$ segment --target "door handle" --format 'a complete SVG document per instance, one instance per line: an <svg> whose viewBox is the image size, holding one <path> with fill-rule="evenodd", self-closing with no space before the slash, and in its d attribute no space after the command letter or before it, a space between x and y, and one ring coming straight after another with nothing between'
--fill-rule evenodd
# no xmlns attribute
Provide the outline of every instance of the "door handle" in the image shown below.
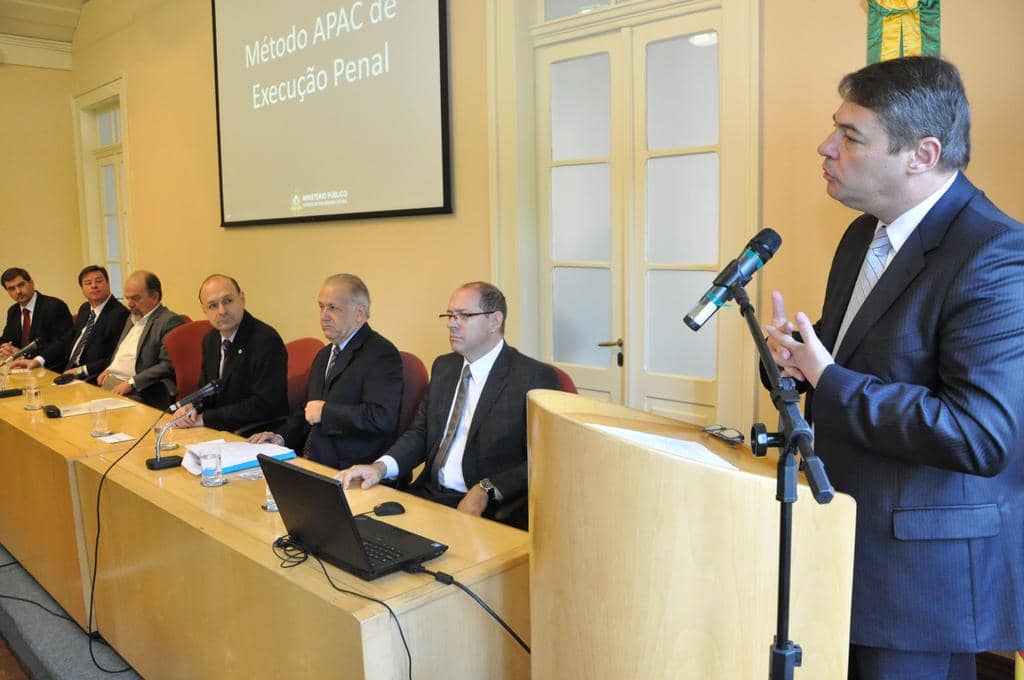
<svg viewBox="0 0 1024 680"><path fill-rule="evenodd" d="M605 341L598 343L598 347L617 347L621 349L624 345L622 337L618 339L614 340Z"/></svg>

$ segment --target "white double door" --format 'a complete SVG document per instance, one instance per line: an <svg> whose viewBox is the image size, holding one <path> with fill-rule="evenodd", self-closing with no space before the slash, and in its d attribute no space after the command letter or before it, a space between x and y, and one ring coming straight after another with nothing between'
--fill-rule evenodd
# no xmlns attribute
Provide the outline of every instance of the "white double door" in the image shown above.
<svg viewBox="0 0 1024 680"><path fill-rule="evenodd" d="M540 234L541 346L544 357L571 373L581 393L701 424L719 422L742 427L753 408L752 359L737 310L724 308L698 334L686 327L682 320L724 264L737 255L756 228L756 78L749 71L752 46L723 32L721 10L713 9L653 20L645 20L597 34L535 46Z"/></svg>

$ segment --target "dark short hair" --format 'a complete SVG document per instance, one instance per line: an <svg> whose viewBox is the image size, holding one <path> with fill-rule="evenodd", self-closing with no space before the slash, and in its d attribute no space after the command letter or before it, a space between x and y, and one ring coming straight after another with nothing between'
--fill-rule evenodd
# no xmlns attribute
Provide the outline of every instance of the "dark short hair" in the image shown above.
<svg viewBox="0 0 1024 680"><path fill-rule="evenodd" d="M11 267L4 271L0 277L0 284L6 286L7 283L19 277L23 278L26 282L31 282L32 279L28 271L23 268L17 267Z"/></svg>
<svg viewBox="0 0 1024 680"><path fill-rule="evenodd" d="M938 167L949 170L966 168L970 159L970 108L959 71L953 64L937 57L914 56L873 63L843 77L838 88L843 99L872 110L878 117L890 139L890 154L909 148L924 137L936 137L942 146Z"/></svg>
<svg viewBox="0 0 1024 680"><path fill-rule="evenodd" d="M480 307L482 312L491 312L500 311L502 314L502 323L500 329L503 335L505 328L505 323L508 315L506 298L500 289L488 282L480 281L475 281L461 285L460 289L472 289L478 291L480 295Z"/></svg>
<svg viewBox="0 0 1024 680"><path fill-rule="evenodd" d="M79 272L78 279L78 283L81 287L84 277L89 274L97 272L101 273L106 281L109 282L109 276L105 267L98 265L88 265Z"/></svg>
<svg viewBox="0 0 1024 680"><path fill-rule="evenodd" d="M240 286L237 281L233 277L221 274L211 274L203 280L200 286L198 294L199 300L202 304L201 293L202 289L210 280L217 278L222 278L230 281L236 289L236 293L240 294L241 292Z"/></svg>

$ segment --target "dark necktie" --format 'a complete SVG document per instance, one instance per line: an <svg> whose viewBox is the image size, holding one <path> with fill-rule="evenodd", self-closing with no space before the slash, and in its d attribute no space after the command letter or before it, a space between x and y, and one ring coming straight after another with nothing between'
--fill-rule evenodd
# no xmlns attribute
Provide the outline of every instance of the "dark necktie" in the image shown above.
<svg viewBox="0 0 1024 680"><path fill-rule="evenodd" d="M329 376L337 358L341 351L340 347L337 345L333 345L331 354L324 374L325 380Z"/></svg>
<svg viewBox="0 0 1024 680"><path fill-rule="evenodd" d="M96 313L91 308L86 325L78 342L74 348L69 361L68 367L76 367L78 365L96 321Z"/></svg>
<svg viewBox="0 0 1024 680"><path fill-rule="evenodd" d="M447 461L451 445L464 414L470 379L472 375L468 363L463 369L460 381L455 398L453 410L447 428L440 445L432 469L432 477L440 483L439 473Z"/></svg>
<svg viewBox="0 0 1024 680"><path fill-rule="evenodd" d="M24 347L28 345L30 341L31 327L31 313L27 308L23 308L23 319L22 334L21 347Z"/></svg>
<svg viewBox="0 0 1024 680"><path fill-rule="evenodd" d="M330 357L324 374L326 383L326 381L341 350L338 345L333 345ZM311 448L313 433L314 430L312 426L303 446L302 457L308 458ZM324 393L325 396L327 387L325 383L323 395Z"/></svg>
<svg viewBox="0 0 1024 680"><path fill-rule="evenodd" d="M224 369L226 365L228 356L231 349L232 344L230 340L226 338L222 340L222 353L219 371L219 377L223 377Z"/></svg>

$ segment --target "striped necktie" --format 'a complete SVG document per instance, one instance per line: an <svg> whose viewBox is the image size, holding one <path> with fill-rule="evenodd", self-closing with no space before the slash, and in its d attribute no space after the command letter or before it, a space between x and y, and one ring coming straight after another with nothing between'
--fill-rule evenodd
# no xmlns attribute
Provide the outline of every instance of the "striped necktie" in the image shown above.
<svg viewBox="0 0 1024 680"><path fill-rule="evenodd" d="M849 327L863 303L885 270L887 257L892 249L886 230L886 225L879 225L865 256L834 346L833 356L837 353L843 339Z"/></svg>
<svg viewBox="0 0 1024 680"><path fill-rule="evenodd" d="M96 321L96 315L95 310L90 309L86 325L77 344L74 348L69 361L68 367L77 367L78 365Z"/></svg>
<svg viewBox="0 0 1024 680"><path fill-rule="evenodd" d="M439 474L446 462L450 451L451 445L464 414L465 406L469 387L469 383L472 376L469 364L466 364L463 369L459 385L455 397L454 404L447 428L435 457L432 469L432 477L440 483Z"/></svg>

